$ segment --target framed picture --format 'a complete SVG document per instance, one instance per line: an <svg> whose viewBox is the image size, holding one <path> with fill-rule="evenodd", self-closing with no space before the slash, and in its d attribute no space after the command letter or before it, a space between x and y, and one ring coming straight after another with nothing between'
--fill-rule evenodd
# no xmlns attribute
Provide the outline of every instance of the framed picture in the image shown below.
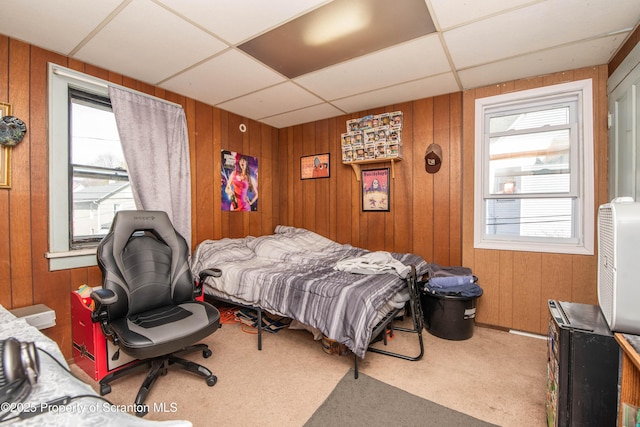
<svg viewBox="0 0 640 427"><path fill-rule="evenodd" d="M382 168L376 169L362 170L362 211L390 211L390 168Z"/></svg>
<svg viewBox="0 0 640 427"><path fill-rule="evenodd" d="M7 146L0 146L0 188L11 188L11 147ZM7 116L11 114L11 108L10 104L0 103L0 117Z"/></svg>
<svg viewBox="0 0 640 427"><path fill-rule="evenodd" d="M241 211L254 212L258 211L258 158L233 151L225 150L221 150L221 211Z"/></svg>
<svg viewBox="0 0 640 427"><path fill-rule="evenodd" d="M326 178L330 177L330 156L328 152L324 154L319 154L301 157L301 167L300 171L302 180L307 179Z"/></svg>

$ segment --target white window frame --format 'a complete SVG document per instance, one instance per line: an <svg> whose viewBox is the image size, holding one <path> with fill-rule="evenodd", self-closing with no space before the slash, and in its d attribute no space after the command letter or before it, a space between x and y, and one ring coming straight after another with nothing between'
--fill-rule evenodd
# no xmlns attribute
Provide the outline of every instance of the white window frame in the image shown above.
<svg viewBox="0 0 640 427"><path fill-rule="evenodd" d="M92 266L97 265L96 248L71 249L71 233L69 227L69 122L68 89L72 87L99 95L108 97L108 86L106 81L51 63L48 66L48 100L49 152L49 251L45 255L49 260L49 267L50 271Z"/></svg>
<svg viewBox="0 0 640 427"><path fill-rule="evenodd" d="M475 106L475 165L474 188L474 248L504 250L594 255L594 160L592 79L583 80L476 99ZM538 102L542 99L566 95L578 95L578 138L571 146L571 152L577 154L577 170L571 170L571 179L578 178L577 201L573 219L577 232L577 242L566 239L517 236L510 238L487 234L485 227L486 222L485 195L484 189L488 185L489 173L489 140L486 136L486 117L489 112L501 109L506 112L511 107L516 110Z"/></svg>

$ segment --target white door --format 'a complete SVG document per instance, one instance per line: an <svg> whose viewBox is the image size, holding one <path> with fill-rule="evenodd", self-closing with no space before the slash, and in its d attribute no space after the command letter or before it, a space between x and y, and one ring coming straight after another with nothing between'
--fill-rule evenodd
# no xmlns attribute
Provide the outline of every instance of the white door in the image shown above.
<svg viewBox="0 0 640 427"><path fill-rule="evenodd" d="M633 197L636 201L640 201L640 137L640 46L637 46L608 80L609 118L609 200L618 197L628 196Z"/></svg>

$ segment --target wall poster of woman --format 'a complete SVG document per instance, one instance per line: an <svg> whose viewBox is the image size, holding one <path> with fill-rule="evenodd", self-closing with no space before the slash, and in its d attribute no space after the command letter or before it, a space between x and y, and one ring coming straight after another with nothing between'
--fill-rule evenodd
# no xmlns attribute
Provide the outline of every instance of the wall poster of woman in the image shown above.
<svg viewBox="0 0 640 427"><path fill-rule="evenodd" d="M224 211L258 211L258 158L231 151L222 150L221 174L222 194L221 209Z"/></svg>
<svg viewBox="0 0 640 427"><path fill-rule="evenodd" d="M362 170L362 211L390 211L390 181L389 183L390 171L389 168Z"/></svg>

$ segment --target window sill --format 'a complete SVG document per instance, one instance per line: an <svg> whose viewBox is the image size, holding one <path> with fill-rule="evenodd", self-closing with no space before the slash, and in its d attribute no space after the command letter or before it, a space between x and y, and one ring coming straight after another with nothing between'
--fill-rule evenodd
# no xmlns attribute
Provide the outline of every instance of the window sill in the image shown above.
<svg viewBox="0 0 640 427"><path fill-rule="evenodd" d="M93 266L97 266L96 248L90 248L86 249L61 252L49 252L45 253L45 258L49 259L49 270L52 271L77 268Z"/></svg>
<svg viewBox="0 0 640 427"><path fill-rule="evenodd" d="M563 244L541 243L537 244L528 242L500 241L483 241L474 243L474 249L485 249L509 251L532 252L557 253L560 254L587 255L594 255L593 249L580 245Z"/></svg>

